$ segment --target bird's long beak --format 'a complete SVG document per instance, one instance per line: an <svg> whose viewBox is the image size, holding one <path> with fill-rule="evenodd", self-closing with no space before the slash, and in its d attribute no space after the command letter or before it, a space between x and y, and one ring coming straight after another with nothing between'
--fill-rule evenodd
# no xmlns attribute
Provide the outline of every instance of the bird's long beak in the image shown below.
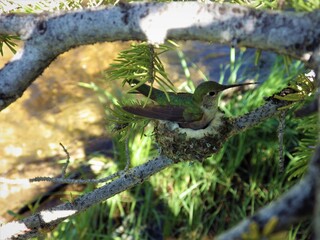
<svg viewBox="0 0 320 240"><path fill-rule="evenodd" d="M229 89L230 88L239 87L247 85L256 84L260 84L257 82L253 82L251 83L245 83L237 84L227 85L223 85L223 90Z"/></svg>

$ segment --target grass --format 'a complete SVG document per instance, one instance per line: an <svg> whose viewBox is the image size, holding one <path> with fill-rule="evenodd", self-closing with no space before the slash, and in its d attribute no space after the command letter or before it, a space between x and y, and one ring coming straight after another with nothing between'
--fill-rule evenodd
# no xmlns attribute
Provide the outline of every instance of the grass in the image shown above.
<svg viewBox="0 0 320 240"><path fill-rule="evenodd" d="M289 174L279 172L277 130L278 122L276 118L268 120L256 127L233 137L226 142L222 150L202 163L194 162L177 164L152 177L144 183L130 190L120 194L97 206L92 207L84 213L61 224L47 239L65 239L204 239L211 238L233 226L244 218L251 215L258 209L278 197L297 181L298 177L290 178ZM267 81L260 85L258 89L245 93L241 99L233 99L222 109L231 116L235 116L243 114L262 104L263 98L271 95L277 91L274 87L281 89L291 77L297 75L301 68L300 63L292 63L289 75L283 68L283 60L279 57L275 63ZM137 136L130 141L131 155L133 166L138 165L155 155L156 151L151 134L146 134L150 136L141 138ZM286 156L291 156L304 135L304 129L296 130L299 122L288 115L284 141ZM286 239L309 239L309 232L305 229L311 223L306 222L294 227L286 233ZM123 143L118 143L116 139L115 149L119 154L115 156L112 171L123 168L125 160ZM233 66L234 71L231 75L234 80L237 75L238 66ZM110 174L112 170L103 172L101 177ZM286 158L285 166L290 162L290 158ZM241 61L234 64L243 64Z"/></svg>

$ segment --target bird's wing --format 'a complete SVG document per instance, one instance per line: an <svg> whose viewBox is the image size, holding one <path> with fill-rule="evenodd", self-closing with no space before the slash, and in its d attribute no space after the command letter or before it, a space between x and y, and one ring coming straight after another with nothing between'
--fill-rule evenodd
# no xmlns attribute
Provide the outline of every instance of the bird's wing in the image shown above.
<svg viewBox="0 0 320 240"><path fill-rule="evenodd" d="M152 105L148 105L144 107L138 106L124 106L123 109L128 112L136 115L154 119L171 121L178 122L187 122L191 120L185 120L184 113L185 109L184 107L176 106L168 106Z"/></svg>

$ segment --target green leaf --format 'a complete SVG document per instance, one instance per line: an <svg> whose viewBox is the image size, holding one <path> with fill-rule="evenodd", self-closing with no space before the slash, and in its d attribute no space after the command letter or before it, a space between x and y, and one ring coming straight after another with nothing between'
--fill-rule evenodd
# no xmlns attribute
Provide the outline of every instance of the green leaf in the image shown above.
<svg viewBox="0 0 320 240"><path fill-rule="evenodd" d="M18 45L12 40L19 40L19 38L18 36L8 35L0 35L0 53L3 57L4 52L3 54L3 44L4 44L9 48L11 52L15 54L16 53L16 49L14 48Z"/></svg>

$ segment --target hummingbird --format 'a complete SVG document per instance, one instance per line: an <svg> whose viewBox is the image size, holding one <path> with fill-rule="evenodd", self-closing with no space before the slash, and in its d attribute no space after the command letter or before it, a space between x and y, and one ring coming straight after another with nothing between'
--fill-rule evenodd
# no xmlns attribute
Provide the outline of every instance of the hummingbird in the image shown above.
<svg viewBox="0 0 320 240"><path fill-rule="evenodd" d="M218 107L218 100L221 92L227 89L256 83L247 83L228 85L224 85L211 81L206 81L197 86L193 94L184 92L181 93L167 92L168 98L164 92L160 90L145 84L136 87L137 91L145 96L150 98L153 102L153 104L149 104L143 107L141 106L123 106L122 108L128 112L140 116L153 119L169 121L178 123L181 128L189 128L195 130L203 129L207 127L214 118L218 111L220 111ZM129 80L130 85L139 84L139 80Z"/></svg>

